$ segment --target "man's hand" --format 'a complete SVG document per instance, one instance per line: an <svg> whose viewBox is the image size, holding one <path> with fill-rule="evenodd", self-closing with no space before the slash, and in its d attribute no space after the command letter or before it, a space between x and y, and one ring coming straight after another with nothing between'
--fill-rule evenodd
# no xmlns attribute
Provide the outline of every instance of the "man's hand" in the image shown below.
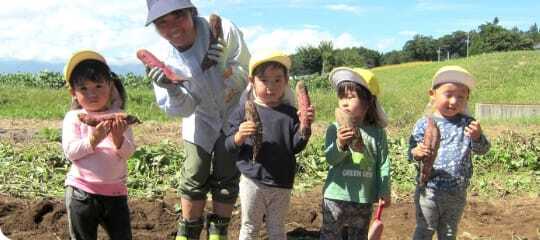
<svg viewBox="0 0 540 240"><path fill-rule="evenodd" d="M479 141L482 133L482 130L479 122L477 121L472 121L465 129L465 135L470 137L473 141Z"/></svg>
<svg viewBox="0 0 540 240"><path fill-rule="evenodd" d="M147 73L147 75L151 80L153 82L157 85L163 88L170 89L174 88L176 86L175 85L171 80L167 78L162 69L158 67L152 67Z"/></svg>
<svg viewBox="0 0 540 240"><path fill-rule="evenodd" d="M238 132L234 135L234 141L237 146L243 144L248 137L256 133L257 131L257 127L254 121L245 121L240 124Z"/></svg>

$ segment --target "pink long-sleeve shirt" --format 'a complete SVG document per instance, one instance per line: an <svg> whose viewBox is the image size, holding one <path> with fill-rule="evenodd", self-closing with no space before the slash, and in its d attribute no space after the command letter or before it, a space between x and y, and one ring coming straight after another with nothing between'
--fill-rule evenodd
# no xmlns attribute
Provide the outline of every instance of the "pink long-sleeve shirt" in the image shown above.
<svg viewBox="0 0 540 240"><path fill-rule="evenodd" d="M96 129L79 121L77 114L81 113L96 114L105 114L119 112L119 110L114 110L98 113L87 112L82 109L69 111L65 117L63 122L62 141L63 150L66 158L70 160L72 164L65 181L65 185L73 186L89 193L108 196L123 196L127 195L127 160L134 152L136 147L134 143L132 131L129 127L124 134L124 141L120 149L116 148L110 135L103 140L93 150L88 137Z"/></svg>

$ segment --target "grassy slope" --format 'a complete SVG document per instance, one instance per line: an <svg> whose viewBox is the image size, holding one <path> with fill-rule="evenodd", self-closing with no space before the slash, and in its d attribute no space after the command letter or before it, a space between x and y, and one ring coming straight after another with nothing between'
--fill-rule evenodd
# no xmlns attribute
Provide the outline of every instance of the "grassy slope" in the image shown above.
<svg viewBox="0 0 540 240"><path fill-rule="evenodd" d="M540 51L522 51L520 52L497 53L474 56L468 59L461 59L438 63L409 63L400 65L386 66L374 69L374 71L381 83L383 91L381 98L382 103L390 118L392 127L403 128L409 128L422 113L428 100L427 92L430 86L432 75L443 65L460 65L469 70L478 80L477 88L473 92L469 103L472 111L476 102L506 103L538 103L537 93L540 92ZM0 86L0 117L19 118L61 119L69 106L70 98L66 90L36 89L24 89ZM136 114L144 120L156 120L160 121L169 120L157 109L152 90L145 89L128 89L129 96L128 103L128 111ZM318 120L326 122L333 120L333 112L337 101L333 91L325 90L317 90L311 92L313 101L316 107Z"/></svg>

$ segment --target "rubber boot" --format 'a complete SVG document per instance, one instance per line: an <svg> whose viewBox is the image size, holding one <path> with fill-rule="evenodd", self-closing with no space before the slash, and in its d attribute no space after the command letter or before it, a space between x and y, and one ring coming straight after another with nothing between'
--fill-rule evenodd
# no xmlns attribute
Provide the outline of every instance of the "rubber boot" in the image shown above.
<svg viewBox="0 0 540 240"><path fill-rule="evenodd" d="M230 220L230 218L221 217L215 214L209 214L207 218L208 222L207 231L208 240L227 240L228 238L228 227Z"/></svg>
<svg viewBox="0 0 540 240"><path fill-rule="evenodd" d="M200 238L200 233L201 233L204 226L204 220L200 219L194 221L190 221L182 219L179 223L178 225L178 229L175 240L199 240Z"/></svg>

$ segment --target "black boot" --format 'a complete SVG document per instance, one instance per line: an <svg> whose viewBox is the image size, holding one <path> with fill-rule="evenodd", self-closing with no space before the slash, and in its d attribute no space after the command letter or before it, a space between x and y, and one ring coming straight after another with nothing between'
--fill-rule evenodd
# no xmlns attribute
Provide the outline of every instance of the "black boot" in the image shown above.
<svg viewBox="0 0 540 240"><path fill-rule="evenodd" d="M204 223L202 219L200 219L193 221L186 220L182 219L178 224L178 229L175 240L199 240L200 238L200 233L201 233L204 226Z"/></svg>
<svg viewBox="0 0 540 240"><path fill-rule="evenodd" d="M215 214L209 214L207 217L208 224L207 228L208 236L208 240L227 240L228 238L228 227L230 220L230 218L221 217Z"/></svg>

